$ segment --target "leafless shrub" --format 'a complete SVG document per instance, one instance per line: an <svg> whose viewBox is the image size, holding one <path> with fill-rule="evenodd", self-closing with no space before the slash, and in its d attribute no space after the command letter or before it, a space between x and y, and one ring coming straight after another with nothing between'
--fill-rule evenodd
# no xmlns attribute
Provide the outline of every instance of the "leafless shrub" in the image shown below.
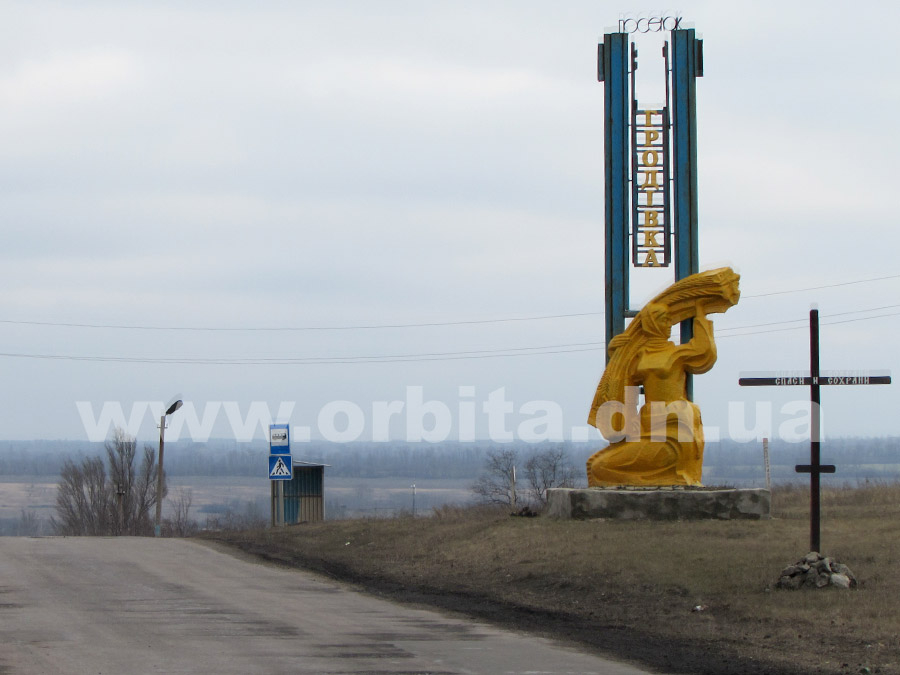
<svg viewBox="0 0 900 675"><path fill-rule="evenodd" d="M483 472L472 485L472 490L480 502L507 505L512 506L516 499L514 491L513 474L518 454L512 449L488 450L486 464Z"/></svg>
<svg viewBox="0 0 900 675"><path fill-rule="evenodd" d="M173 514L171 519L167 520L165 530L167 535L177 537L189 537L196 533L199 527L197 523L189 517L193 499L192 492L189 488L180 488L176 498L170 499L173 509Z"/></svg>
<svg viewBox="0 0 900 675"><path fill-rule="evenodd" d="M109 474L101 457L86 458L79 464L66 460L61 471L60 481L57 487L56 516L51 521L57 533L68 535L150 535L153 528L150 512L156 505L157 471L155 450L145 445L139 469L135 469L136 442L120 429L116 429L112 438L106 443L106 450ZM166 491L164 480L163 497Z"/></svg>
<svg viewBox="0 0 900 675"><path fill-rule="evenodd" d="M39 518L33 509L22 509L19 521L16 525L15 532L16 536L38 536L42 534L44 529L45 521Z"/></svg>
<svg viewBox="0 0 900 675"><path fill-rule="evenodd" d="M514 449L492 450L487 453L487 460L484 471L476 480L471 489L482 503L499 504L511 506L523 502L539 507L545 505L547 499L546 492L549 487L571 487L576 484L577 475L564 448L559 447L535 451L526 460L518 477L523 488L517 488L513 479L515 469L519 456Z"/></svg>
<svg viewBox="0 0 900 675"><path fill-rule="evenodd" d="M562 447L534 453L527 461L524 466L529 495L535 503L544 506L547 502L547 489L557 487L573 487L576 482L576 473L570 462L567 454Z"/></svg>
<svg viewBox="0 0 900 675"><path fill-rule="evenodd" d="M105 468L101 458L85 458L79 466L70 460L66 460L61 471L61 479L57 489L56 516L53 521L56 531L61 534L72 535L93 535L108 534L110 527L110 518L112 514L111 499L107 485Z"/></svg>

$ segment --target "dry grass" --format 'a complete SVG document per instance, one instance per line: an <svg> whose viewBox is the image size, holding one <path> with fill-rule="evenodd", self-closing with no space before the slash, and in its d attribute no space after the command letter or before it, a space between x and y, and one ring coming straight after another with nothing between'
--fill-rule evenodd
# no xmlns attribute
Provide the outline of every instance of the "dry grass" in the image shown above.
<svg viewBox="0 0 900 675"><path fill-rule="evenodd" d="M777 517L768 521L639 522L609 521L554 521L542 518L512 518L496 509L442 507L431 518L341 521L287 529L231 535L232 543L286 562L297 562L366 583L491 600L505 606L526 607L597 629L625 629L674 645L683 644L704 654L709 668L672 662L671 667L686 672L726 672L709 654L727 655L728 663L745 665L727 672L857 672L864 667L882 673L900 673L900 575L895 573L900 551L900 485L872 484L823 491L823 552L847 564L862 581L859 590L773 591L780 569L808 552L808 489L792 487L777 490L773 498ZM754 671L746 664L764 664Z"/></svg>

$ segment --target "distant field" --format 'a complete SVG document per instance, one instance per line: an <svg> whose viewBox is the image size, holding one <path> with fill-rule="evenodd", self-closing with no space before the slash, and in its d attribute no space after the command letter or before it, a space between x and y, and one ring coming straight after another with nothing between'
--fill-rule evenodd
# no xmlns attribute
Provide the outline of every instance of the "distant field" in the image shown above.
<svg viewBox="0 0 900 675"><path fill-rule="evenodd" d="M5 476L0 479L0 518L6 519L19 517L22 510L33 510L39 518L47 519L54 514L57 480L48 481L47 477ZM176 477L169 480L170 495L182 487L191 489L193 497L193 515L197 519L201 507L220 503L224 504L230 500L253 501L268 494L263 490L269 486L262 481L253 479L226 477L219 479L214 479L203 477ZM167 511L168 503L164 503L164 515Z"/></svg>
<svg viewBox="0 0 900 675"><path fill-rule="evenodd" d="M471 504L473 497L470 488L473 479L347 478L329 477L326 472L325 493L326 519L366 517L390 517L413 511L413 484L415 484L415 509L421 515L448 504ZM268 515L270 483L266 478L190 476L174 476L169 478L170 498L176 496L179 489L190 489L192 496L191 516L202 526L207 517L222 513L227 508L240 512L250 505ZM55 510L56 480L44 476L0 476L0 523L19 519L23 510L32 511L40 519L49 521ZM831 484L840 486L865 484L864 480L845 473L838 480L831 476ZM705 475L705 483L733 484L737 482ZM170 513L171 504L168 498L163 507L164 518ZM761 486L764 481L744 481L737 484Z"/></svg>
<svg viewBox="0 0 900 675"><path fill-rule="evenodd" d="M48 519L52 515L55 507L56 489L56 481L48 482L46 476L37 477L21 476L1 476L0 481L0 519L9 519L18 518L23 510L33 510L39 519Z"/></svg>
<svg viewBox="0 0 900 675"><path fill-rule="evenodd" d="M376 479L356 478L330 478L326 475L325 493L326 517L391 516L413 509L413 482L416 486L416 508L421 514L448 503L463 503L471 499L470 480L457 480L380 478ZM192 497L191 517L203 525L207 516L220 513L227 507L241 512L250 502L267 514L271 483L265 478L186 476L176 476L169 479L170 497L177 495L179 489L190 489ZM54 514L56 494L56 480L48 481L46 476L2 476L0 480L0 520L9 521L20 518L22 510L31 511L40 519L47 521ZM164 503L163 516L168 515L171 505L168 500Z"/></svg>

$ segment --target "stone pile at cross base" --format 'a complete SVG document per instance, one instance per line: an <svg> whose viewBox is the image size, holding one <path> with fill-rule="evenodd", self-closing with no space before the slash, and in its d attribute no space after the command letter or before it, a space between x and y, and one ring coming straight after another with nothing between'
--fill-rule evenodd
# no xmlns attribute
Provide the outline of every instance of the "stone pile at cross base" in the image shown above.
<svg viewBox="0 0 900 675"><path fill-rule="evenodd" d="M847 566L829 557L825 557L816 552L811 552L799 561L785 568L775 586L780 589L795 590L802 588L824 588L830 586L841 588L855 588L858 582L856 578Z"/></svg>

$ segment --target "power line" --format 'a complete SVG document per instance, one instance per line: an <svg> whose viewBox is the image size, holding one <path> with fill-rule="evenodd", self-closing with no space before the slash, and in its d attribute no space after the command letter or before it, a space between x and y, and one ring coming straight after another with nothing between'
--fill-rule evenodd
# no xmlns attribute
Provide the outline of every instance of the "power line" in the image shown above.
<svg viewBox="0 0 900 675"><path fill-rule="evenodd" d="M768 330L722 335L718 335L717 339L722 339L755 335L762 334L807 329L807 324L801 324L803 325ZM835 325L895 316L900 316L900 312L894 312L867 317L861 317L850 319L846 319L838 321L822 322L821 325ZM797 321L807 321L805 318ZM840 316L838 314L828 316Z"/></svg>
<svg viewBox="0 0 900 675"><path fill-rule="evenodd" d="M889 313L871 316L869 317L860 317L856 319L850 319L838 321L826 322L822 325L832 325L848 323L867 320L887 317L896 316L900 315L900 312L892 312L894 313Z"/></svg>
<svg viewBox="0 0 900 675"><path fill-rule="evenodd" d="M284 332L368 330L491 324L559 319L593 316L602 316L604 311L585 312L517 317L504 317L492 319L478 319L426 322L379 324L364 324L341 326L227 327L219 326L208 327L196 326L164 326L40 321L0 319L0 324L77 328L152 331L230 332ZM750 299L880 281L900 278L900 274L874 278L849 281L832 284L770 292L752 295L742 295L742 299Z"/></svg>
<svg viewBox="0 0 900 675"><path fill-rule="evenodd" d="M787 320L740 326L717 328L717 332L740 330L750 328L763 327L777 325L782 325L788 323L794 323L807 322L808 318L799 318L801 319ZM900 307L900 304L890 305L866 309L834 313L823 315L822 318L826 318L871 312L886 309ZM835 324L840 322L831 322Z"/></svg>
<svg viewBox="0 0 900 675"><path fill-rule="evenodd" d="M532 347L511 348L454 352L336 357L258 357L215 358L171 357L126 357L90 355L86 356L51 354L0 353L0 357L97 362L156 364L225 365L319 365L342 364L383 363L471 359L552 354L602 350L606 345L602 342L590 342Z"/></svg>
<svg viewBox="0 0 900 675"><path fill-rule="evenodd" d="M809 287L805 288L770 292L760 294L741 296L746 299L756 298L814 290L818 290L843 286L887 280L900 278L900 274L874 278L850 281L818 286Z"/></svg>
<svg viewBox="0 0 900 675"><path fill-rule="evenodd" d="M553 345L447 352L326 357L246 357L224 358L164 357L141 357L90 355L86 356L55 354L0 353L0 357L93 362L183 365L318 365L443 361L545 355L605 350L605 342L581 342ZM718 340L723 339L804 329L805 325L794 326L718 336ZM896 316L900 316L900 312L891 312L877 315L832 321L823 321L822 325L835 325ZM849 315L873 310L869 309L838 313L823 318ZM756 325L763 326L800 322L806 319L800 319ZM900 305L890 305L883 308L896 307ZM732 329L754 327L745 326Z"/></svg>
<svg viewBox="0 0 900 675"><path fill-rule="evenodd" d="M188 326L160 326L61 322L8 320L0 319L0 323L19 325L30 325L56 327L158 331L234 332L287 332L310 331L336 331L428 327L532 321L602 315L603 311L520 317L506 317L494 319L457 320L453 321L386 324L366 324L343 326L246 327L210 327Z"/></svg>

